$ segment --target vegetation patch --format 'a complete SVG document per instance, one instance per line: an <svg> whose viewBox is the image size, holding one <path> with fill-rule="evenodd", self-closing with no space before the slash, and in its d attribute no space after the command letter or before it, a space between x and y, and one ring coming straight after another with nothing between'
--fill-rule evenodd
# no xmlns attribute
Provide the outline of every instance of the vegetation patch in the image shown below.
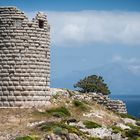
<svg viewBox="0 0 140 140"><path fill-rule="evenodd" d="M76 100L73 100L73 105L83 111L86 111L90 108L87 106L88 105L84 103L84 102Z"/></svg>
<svg viewBox="0 0 140 140"><path fill-rule="evenodd" d="M136 129L140 130L140 126L134 125L131 123L127 123L126 125L130 127L132 129Z"/></svg>
<svg viewBox="0 0 140 140"><path fill-rule="evenodd" d="M90 137L89 140L103 140L101 138L95 137Z"/></svg>
<svg viewBox="0 0 140 140"><path fill-rule="evenodd" d="M112 132L116 134L118 133L122 133L123 131L120 127L116 126L112 126L109 128L112 128Z"/></svg>
<svg viewBox="0 0 140 140"><path fill-rule="evenodd" d="M94 128L98 128L102 126L94 122L90 121L86 120L88 121L84 121L83 124L84 124L86 128L90 129Z"/></svg>
<svg viewBox="0 0 140 140"><path fill-rule="evenodd" d="M120 113L119 115L123 118L129 118L135 120L139 120L139 119L135 117L128 114L124 114Z"/></svg>
<svg viewBox="0 0 140 140"><path fill-rule="evenodd" d="M114 133L121 133L122 137L128 137L128 140L138 140L139 137L140 139L140 127L132 125L133 124L126 124L132 129L127 129L123 130L119 127L115 126L111 126L113 134Z"/></svg>
<svg viewBox="0 0 140 140"><path fill-rule="evenodd" d="M17 137L16 140L39 140L37 137L25 136L21 137Z"/></svg>
<svg viewBox="0 0 140 140"><path fill-rule="evenodd" d="M40 126L39 126L42 131L48 132L52 132L57 135L63 135L65 132L65 134L68 133L74 133L79 136L83 136L81 137L86 138L87 137L85 132L83 132L77 128L78 127L68 125L62 122L48 122L44 124L43 124Z"/></svg>
<svg viewBox="0 0 140 140"><path fill-rule="evenodd" d="M131 140L129 139L134 140L138 140L136 139L140 138L140 130L136 129L132 129L130 130L126 130L125 133L126 137L130 138L128 139Z"/></svg>
<svg viewBox="0 0 140 140"><path fill-rule="evenodd" d="M71 115L68 109L64 107L59 107L57 108L53 108L46 111L47 113L52 115L56 117L66 117L71 116Z"/></svg>
<svg viewBox="0 0 140 140"><path fill-rule="evenodd" d="M139 140L140 138L140 126L136 126L130 123L127 123L127 124L131 129L130 130L126 130L125 132L125 136L132 140L134 139L135 140Z"/></svg>

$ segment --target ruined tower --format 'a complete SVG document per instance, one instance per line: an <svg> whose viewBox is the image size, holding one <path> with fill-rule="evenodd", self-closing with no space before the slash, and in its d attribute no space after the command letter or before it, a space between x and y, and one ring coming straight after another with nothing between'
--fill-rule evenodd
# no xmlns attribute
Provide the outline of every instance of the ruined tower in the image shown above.
<svg viewBox="0 0 140 140"><path fill-rule="evenodd" d="M30 22L23 12L15 7L0 7L0 107L26 107L42 105L46 104L50 97L49 95L50 75L50 47L49 49L50 41L50 29L45 15L39 12L34 19Z"/></svg>

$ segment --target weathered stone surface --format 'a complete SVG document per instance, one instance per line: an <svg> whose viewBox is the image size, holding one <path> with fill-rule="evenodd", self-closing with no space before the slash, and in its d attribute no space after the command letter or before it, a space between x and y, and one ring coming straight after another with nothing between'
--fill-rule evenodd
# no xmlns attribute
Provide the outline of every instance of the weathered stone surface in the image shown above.
<svg viewBox="0 0 140 140"><path fill-rule="evenodd" d="M127 113L127 110L126 105L123 101L119 100L113 100L111 99L107 96L101 95L103 94L91 93L81 93L77 91L72 91L63 89L51 88L50 91L51 89L51 94L54 95L58 94L69 97L69 98L79 100L83 100L89 102L95 101L96 102L101 105L105 106L107 109L120 113L125 113L123 114Z"/></svg>
<svg viewBox="0 0 140 140"><path fill-rule="evenodd" d="M0 106L3 107L13 106L17 107L26 106L31 106L45 104L49 99L48 89L50 84L50 50L49 46L50 42L50 27L47 21L46 15L39 13L36 16L30 23L28 19L20 10L15 7L0 7Z"/></svg>

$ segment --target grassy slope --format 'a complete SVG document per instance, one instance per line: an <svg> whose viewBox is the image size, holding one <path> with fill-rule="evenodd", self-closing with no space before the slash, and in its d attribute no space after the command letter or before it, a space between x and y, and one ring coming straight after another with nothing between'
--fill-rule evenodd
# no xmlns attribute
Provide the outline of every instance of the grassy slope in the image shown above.
<svg viewBox="0 0 140 140"><path fill-rule="evenodd" d="M103 106L99 105L95 102L86 102L74 100L68 97L60 95L58 95L51 98L52 105L48 108L34 109L0 109L0 132L9 134L8 133L12 134L17 133L17 136L30 135L36 135L40 137L44 135L44 132L46 135L46 129L41 129L39 128L43 126L37 127L29 127L29 125L31 125L35 122L37 122L44 121L48 123L51 122L49 126L48 124L46 125L51 127L47 128L47 130L59 132L60 130L61 129L73 132L73 131L82 135L84 135L76 128L72 128L68 126L65 125L65 121L72 120L84 122L87 126L88 127L94 127L102 125L108 126L108 127L116 123L123 123L123 121L121 117L115 113L112 112L104 108ZM91 122L95 122L95 124L93 123Z"/></svg>

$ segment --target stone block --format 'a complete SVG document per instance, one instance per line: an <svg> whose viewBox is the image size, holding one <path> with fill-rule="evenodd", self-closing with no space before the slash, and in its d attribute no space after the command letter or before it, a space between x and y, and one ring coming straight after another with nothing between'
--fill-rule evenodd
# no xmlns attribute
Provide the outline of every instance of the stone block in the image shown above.
<svg viewBox="0 0 140 140"><path fill-rule="evenodd" d="M16 101L15 104L16 107L22 107L24 104L24 102L22 101Z"/></svg>
<svg viewBox="0 0 140 140"><path fill-rule="evenodd" d="M18 101L23 101L23 96L15 96L17 102Z"/></svg>
<svg viewBox="0 0 140 140"><path fill-rule="evenodd" d="M7 99L7 101L15 101L15 96L8 96Z"/></svg>
<svg viewBox="0 0 140 140"><path fill-rule="evenodd" d="M3 104L4 107L9 107L9 102L8 101L4 101Z"/></svg>
<svg viewBox="0 0 140 140"><path fill-rule="evenodd" d="M7 101L7 96L1 96L1 101Z"/></svg>
<svg viewBox="0 0 140 140"><path fill-rule="evenodd" d="M15 105L15 101L9 101L9 105L10 107L14 107Z"/></svg>
<svg viewBox="0 0 140 140"><path fill-rule="evenodd" d="M3 95L1 96L8 96L9 95L9 91L5 90L7 91L3 91Z"/></svg>
<svg viewBox="0 0 140 140"><path fill-rule="evenodd" d="M14 91L13 94L15 96L21 96L21 91Z"/></svg>

